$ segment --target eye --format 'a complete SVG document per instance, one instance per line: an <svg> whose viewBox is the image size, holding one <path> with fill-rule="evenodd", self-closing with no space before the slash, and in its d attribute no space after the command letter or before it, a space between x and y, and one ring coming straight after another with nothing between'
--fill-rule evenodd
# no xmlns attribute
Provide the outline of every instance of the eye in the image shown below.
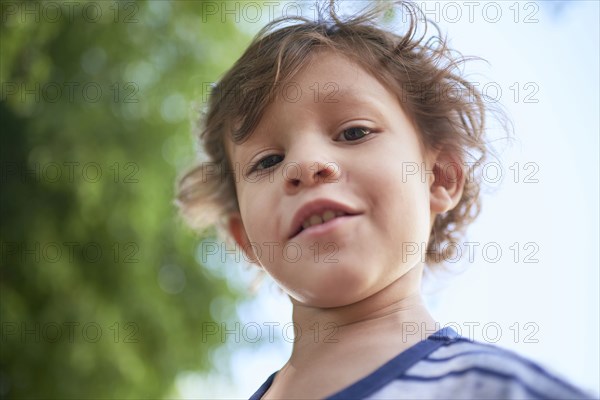
<svg viewBox="0 0 600 400"><path fill-rule="evenodd" d="M260 170L267 169L275 165L279 162L282 161L283 157L282 156L273 154L274 155L271 155L267 156L260 160L253 166L252 171L256 170Z"/></svg>
<svg viewBox="0 0 600 400"><path fill-rule="evenodd" d="M372 132L369 128L361 127L350 127L352 128L345 129L340 136L341 137L343 136L344 140L347 141L355 141L359 140L368 135Z"/></svg>

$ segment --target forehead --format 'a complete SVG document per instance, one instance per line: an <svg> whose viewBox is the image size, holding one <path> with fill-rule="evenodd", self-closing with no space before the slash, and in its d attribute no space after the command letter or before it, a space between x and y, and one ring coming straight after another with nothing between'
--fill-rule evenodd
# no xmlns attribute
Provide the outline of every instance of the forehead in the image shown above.
<svg viewBox="0 0 600 400"><path fill-rule="evenodd" d="M345 109L349 111L359 109L368 110L373 113L380 114L388 112L397 112L400 107L397 96L385 88L384 84L357 63L344 55L327 50L320 50L311 54L310 58L299 72L286 81L278 85L272 103L266 107L257 127L242 144L234 144L229 137L226 141L227 150L232 158L243 148L257 139L257 132L264 132L264 126L285 124L286 119L296 119L298 112L308 113L325 109L334 113L341 111Z"/></svg>
<svg viewBox="0 0 600 400"><path fill-rule="evenodd" d="M382 93L387 91L378 80L356 62L341 54L325 50L313 52L307 63L290 81L283 85L286 90L282 90L276 100L294 102L290 95L294 94L287 88L294 87L302 90L304 100L309 100L311 94L313 102L334 103L341 101L347 101L363 95L373 95L378 98ZM315 94L322 95L318 99ZM282 96L289 97L282 100Z"/></svg>

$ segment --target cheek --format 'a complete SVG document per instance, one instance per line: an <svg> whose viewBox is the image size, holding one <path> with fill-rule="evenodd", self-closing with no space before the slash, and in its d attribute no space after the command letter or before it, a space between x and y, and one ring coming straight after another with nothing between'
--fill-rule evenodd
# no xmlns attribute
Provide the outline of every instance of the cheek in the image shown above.
<svg viewBox="0 0 600 400"><path fill-rule="evenodd" d="M273 196L268 187L263 187L257 183L248 185L240 190L239 200L240 212L246 228L247 235L250 240L259 244L272 240L276 232L279 232L279 214L274 212L277 202L276 196Z"/></svg>
<svg viewBox="0 0 600 400"><path fill-rule="evenodd" d="M386 150L382 152L375 163L370 164L372 168L357 171L355 183L368 201L367 207L371 210L374 219L379 222L384 240L400 249L403 243L412 244L426 242L429 231L430 209L426 174L422 174L423 165L418 152L398 150L391 143Z"/></svg>

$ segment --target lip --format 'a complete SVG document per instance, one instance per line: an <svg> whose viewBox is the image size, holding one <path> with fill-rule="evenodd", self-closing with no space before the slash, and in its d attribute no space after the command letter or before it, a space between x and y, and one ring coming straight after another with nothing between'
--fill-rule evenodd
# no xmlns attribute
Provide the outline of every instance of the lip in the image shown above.
<svg viewBox="0 0 600 400"><path fill-rule="evenodd" d="M288 240L293 238L302 232L302 224L304 220L314 214L321 214L327 210L331 210L335 212L340 211L345 213L345 216L336 217L322 224L306 229L319 228L328 229L331 224L331 227L342 221L336 221L339 220L344 220L348 217L360 214L360 212L349 206L340 202L328 199L316 199L305 204L295 212L288 234Z"/></svg>

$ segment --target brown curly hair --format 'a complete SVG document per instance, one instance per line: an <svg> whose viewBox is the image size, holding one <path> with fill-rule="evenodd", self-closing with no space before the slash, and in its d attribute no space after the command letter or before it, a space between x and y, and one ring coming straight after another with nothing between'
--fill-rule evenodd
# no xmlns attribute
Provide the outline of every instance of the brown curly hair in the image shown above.
<svg viewBox="0 0 600 400"><path fill-rule="evenodd" d="M287 82L305 66L315 51L325 49L344 56L357 63L395 93L403 108L419 132L423 143L429 148L444 149L459 157L463 174L467 176L462 197L455 208L435 218L427 247L425 263L432 265L454 256L455 246L445 245L455 242L479 213L481 180L476 172L490 152L484 138L486 114L491 111L480 91L464 77L460 67L469 59L450 49L435 23L428 21L415 3L403 1L381 3L357 15L343 19L336 11L334 0L325 8L329 17L316 21L301 17L285 17L270 22L256 36L243 55L213 88L208 104L200 121L199 138L208 158L185 174L179 181L177 203L182 214L192 226L198 229L214 226L224 229L228 214L239 210L234 182L235 175L226 151L225 142L227 135L238 145L251 135L269 104L273 101L276 89ZM401 35L379 27L400 18L406 21L406 31ZM435 35L427 36L427 27L434 27Z"/></svg>

